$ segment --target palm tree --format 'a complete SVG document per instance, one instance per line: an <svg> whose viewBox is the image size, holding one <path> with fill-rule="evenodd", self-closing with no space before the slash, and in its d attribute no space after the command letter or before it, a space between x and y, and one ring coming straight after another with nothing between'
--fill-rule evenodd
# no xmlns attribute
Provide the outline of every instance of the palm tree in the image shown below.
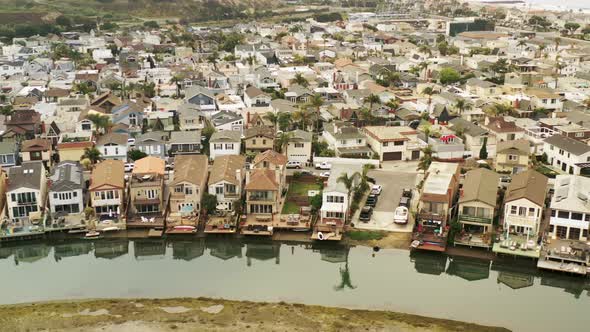
<svg viewBox="0 0 590 332"><path fill-rule="evenodd" d="M560 61L561 59L562 58L558 55L556 58L555 63L555 89L557 89L558 85L558 81L561 74L562 69L566 67L566 65Z"/></svg>
<svg viewBox="0 0 590 332"><path fill-rule="evenodd" d="M323 99L320 94L314 94L311 98L308 103L310 107L314 108L315 112L316 127L316 131L319 131L320 109L324 102Z"/></svg>
<svg viewBox="0 0 590 332"><path fill-rule="evenodd" d="M293 138L293 133L288 133L282 132L275 140L275 147L276 151L281 152L283 152L283 149L285 149L284 154L287 155L287 149L289 141Z"/></svg>
<svg viewBox="0 0 590 332"><path fill-rule="evenodd" d="M351 203L351 194L354 188L354 184L355 180L360 175L357 171L350 176L346 173L342 173L337 179L338 184L339 183L343 183L345 187L347 190L348 204L347 208L347 212L345 216L345 223L347 223L349 211Z"/></svg>
<svg viewBox="0 0 590 332"><path fill-rule="evenodd" d="M87 114L87 119L91 121L94 125L95 127L97 132L107 132L107 131L112 125L110 118L108 116L99 114L89 114L88 116Z"/></svg>
<svg viewBox="0 0 590 332"><path fill-rule="evenodd" d="M300 73L296 73L295 77L292 80L293 83L306 87L310 84L309 83L305 77Z"/></svg>
<svg viewBox="0 0 590 332"><path fill-rule="evenodd" d="M545 44L541 44L540 46L539 44L539 49L540 55L543 54L544 50L545 52L546 46Z"/></svg>
<svg viewBox="0 0 590 332"><path fill-rule="evenodd" d="M432 52L430 48L426 45L423 45L418 48L419 53L420 52L426 54L430 57L432 56Z"/></svg>
<svg viewBox="0 0 590 332"><path fill-rule="evenodd" d="M391 109L395 111L396 110L399 108L400 104L397 100L393 99L390 99L385 105Z"/></svg>
<svg viewBox="0 0 590 332"><path fill-rule="evenodd" d="M175 84L176 88L176 96L177 98L180 97L180 90L181 88L180 83L184 81L183 80L179 75L175 75L170 79L170 83Z"/></svg>
<svg viewBox="0 0 590 332"><path fill-rule="evenodd" d="M92 91L92 89L87 83L83 82L75 85L75 90L79 93L83 95L87 95L91 93Z"/></svg>
<svg viewBox="0 0 590 332"><path fill-rule="evenodd" d="M517 44L517 47L524 48L524 46L528 45L527 44L525 40L519 40Z"/></svg>
<svg viewBox="0 0 590 332"><path fill-rule="evenodd" d="M589 108L590 108L590 97L588 98L583 102L586 107Z"/></svg>
<svg viewBox="0 0 590 332"><path fill-rule="evenodd" d="M459 111L459 115L461 115L465 110L470 108L470 105L463 99L458 99L455 104L455 106Z"/></svg>
<svg viewBox="0 0 590 332"><path fill-rule="evenodd" d="M435 92L434 88L429 86L429 87L424 88L422 91L422 93L428 95L428 111L430 112L431 105L432 101L432 95L436 93Z"/></svg>
<svg viewBox="0 0 590 332"><path fill-rule="evenodd" d="M370 94L365 101L365 104L367 101L370 105L369 109L372 110L373 108L373 104L380 104L381 102L380 98L379 96L374 94Z"/></svg>
<svg viewBox="0 0 590 332"><path fill-rule="evenodd" d="M307 130L309 124L311 119L311 115L308 109L303 107L298 110L294 112L293 113L292 117L294 122L296 122L300 124L302 130Z"/></svg>
<svg viewBox="0 0 590 332"><path fill-rule="evenodd" d="M101 160L101 155L100 151L96 148L94 147L90 147L92 148L85 148L83 156L83 158L90 160L92 164L94 164L100 160Z"/></svg>
<svg viewBox="0 0 590 332"><path fill-rule="evenodd" d="M496 103L490 107L486 109L487 112L494 116L498 116L509 115L513 114L515 111L512 105L501 103Z"/></svg>
<svg viewBox="0 0 590 332"><path fill-rule="evenodd" d="M0 115L1 113L4 117L4 122L6 122L7 117L10 116L14 113L14 109L13 109L12 105L8 105L0 107Z"/></svg>
<svg viewBox="0 0 590 332"><path fill-rule="evenodd" d="M277 122L280 130L284 131L288 130L291 126L292 120L292 114L288 112L281 112L278 114L278 118Z"/></svg>
<svg viewBox="0 0 590 332"><path fill-rule="evenodd" d="M395 85L395 83L398 83L401 79L400 73L396 72L387 71L383 76L383 81L387 83L388 86Z"/></svg>
<svg viewBox="0 0 590 332"><path fill-rule="evenodd" d="M425 174L426 170L427 171L433 160L433 151L432 147L429 145L422 149L422 156L419 161L417 169L419 170L423 170Z"/></svg>
<svg viewBox="0 0 590 332"><path fill-rule="evenodd" d="M264 119L272 123L274 128L275 132L277 131L277 126L278 120L279 118L277 114L273 112L268 112L263 115L263 119Z"/></svg>
<svg viewBox="0 0 590 332"><path fill-rule="evenodd" d="M422 62L418 65L418 67L421 72L423 69L424 73L424 79L427 79L427 70L430 63L426 61Z"/></svg>

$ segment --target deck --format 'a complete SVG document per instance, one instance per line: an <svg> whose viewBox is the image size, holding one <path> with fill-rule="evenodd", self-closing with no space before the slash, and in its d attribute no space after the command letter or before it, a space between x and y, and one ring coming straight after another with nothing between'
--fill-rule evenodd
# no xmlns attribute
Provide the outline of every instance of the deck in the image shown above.
<svg viewBox="0 0 590 332"><path fill-rule="evenodd" d="M454 239L454 245L460 245L472 247L490 248L492 247L491 234L482 233L468 233L464 234L457 234Z"/></svg>
<svg viewBox="0 0 590 332"><path fill-rule="evenodd" d="M443 252L446 251L447 242L447 238L448 234L446 232L441 235L436 234L428 232L415 232L412 236L412 244L411 248L414 249Z"/></svg>
<svg viewBox="0 0 590 332"><path fill-rule="evenodd" d="M311 218L309 215L293 214L282 214L273 224L274 228L280 229L291 230L309 230L311 227Z"/></svg>
<svg viewBox="0 0 590 332"><path fill-rule="evenodd" d="M317 224L314 228L311 237L312 240L329 241L339 241L342 239L344 232L344 226L340 223L333 222L335 224ZM322 238L324 239L320 239L320 235Z"/></svg>
<svg viewBox="0 0 590 332"><path fill-rule="evenodd" d="M548 240L545 244L541 252L541 255L537 265L538 268L543 269L583 275L590 274L590 246L586 242L559 239L555 240Z"/></svg>
<svg viewBox="0 0 590 332"><path fill-rule="evenodd" d="M529 239L527 242L526 237L517 235L510 235L507 239L503 235L498 242L494 243L492 249L493 253L526 257L531 258L538 259L540 256L541 246L537 245L534 240Z"/></svg>
<svg viewBox="0 0 590 332"><path fill-rule="evenodd" d="M272 214L250 214L245 216L242 216L240 224L240 233L244 235L268 236L272 236L273 232L273 228L274 220L278 219L278 215Z"/></svg>
<svg viewBox="0 0 590 332"><path fill-rule="evenodd" d="M163 228L165 225L165 220L163 216L159 213L155 214L142 214L130 215L127 219L127 229L142 228L150 229L153 228Z"/></svg>
<svg viewBox="0 0 590 332"><path fill-rule="evenodd" d="M237 232L236 222L236 218L230 214L222 214L220 215L210 215L206 221L205 226L204 232L212 234L232 234Z"/></svg>
<svg viewBox="0 0 590 332"><path fill-rule="evenodd" d="M172 215L167 218L166 224L166 229L165 234L192 234L198 231L199 222L199 218L196 216L190 216L186 217L178 215Z"/></svg>

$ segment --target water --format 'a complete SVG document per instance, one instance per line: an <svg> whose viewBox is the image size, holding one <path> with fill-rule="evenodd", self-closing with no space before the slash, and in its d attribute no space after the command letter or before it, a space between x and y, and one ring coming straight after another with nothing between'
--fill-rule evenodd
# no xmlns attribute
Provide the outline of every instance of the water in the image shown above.
<svg viewBox="0 0 590 332"><path fill-rule="evenodd" d="M104 240L93 243L89 241L51 245L40 244L0 248L0 305L36 301L87 298L161 297L205 296L240 300L297 302L308 304L389 310L507 327L516 331L585 331L590 321L587 314L590 303L590 281L582 278L568 277L558 274L540 274L530 261L516 261L501 265L483 261L462 259L430 254L412 255L406 250L382 250L374 255L370 248L329 246L309 248L303 246L264 242L240 242L236 240L207 238L192 242Z"/></svg>

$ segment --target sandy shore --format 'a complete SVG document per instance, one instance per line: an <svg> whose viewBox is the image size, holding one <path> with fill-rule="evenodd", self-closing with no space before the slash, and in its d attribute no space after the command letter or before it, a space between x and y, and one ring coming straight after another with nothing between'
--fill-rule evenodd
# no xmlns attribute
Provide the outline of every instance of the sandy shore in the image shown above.
<svg viewBox="0 0 590 332"><path fill-rule="evenodd" d="M508 331L507 329L399 313L380 311L354 310L282 303L259 303L219 300L199 298L176 299L98 300L67 302L53 302L4 306L0 306L0 331L67 331L71 332L94 331L118 332L195 331L314 331L468 331L472 332L487 331Z"/></svg>

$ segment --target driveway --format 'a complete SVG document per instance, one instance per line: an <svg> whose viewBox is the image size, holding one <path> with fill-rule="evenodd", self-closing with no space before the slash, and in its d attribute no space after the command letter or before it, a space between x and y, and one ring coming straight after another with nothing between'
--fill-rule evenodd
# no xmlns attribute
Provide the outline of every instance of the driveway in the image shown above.
<svg viewBox="0 0 590 332"><path fill-rule="evenodd" d="M406 225L398 225L393 223L393 219L394 211L397 207L404 188L408 188L413 189L412 206L416 202L418 195L416 189L418 173L414 173L406 172L397 172L386 170L374 170L369 173L369 176L374 178L377 184L382 185L382 190L370 222L366 223L355 221L355 226L359 228L377 230L383 230L399 232L411 232L413 227L413 222L412 217Z"/></svg>

